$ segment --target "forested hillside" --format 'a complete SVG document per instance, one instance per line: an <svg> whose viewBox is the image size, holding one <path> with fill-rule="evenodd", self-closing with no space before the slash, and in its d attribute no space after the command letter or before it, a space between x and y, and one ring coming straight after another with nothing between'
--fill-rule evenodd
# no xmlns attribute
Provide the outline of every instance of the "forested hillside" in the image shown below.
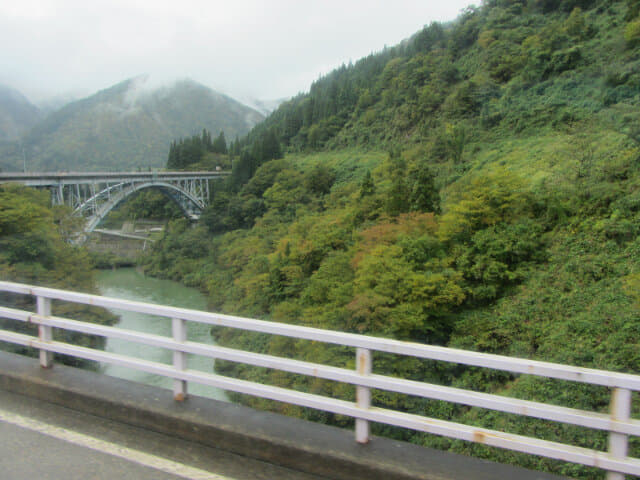
<svg viewBox="0 0 640 480"><path fill-rule="evenodd" d="M314 83L309 91L284 104L237 145L232 176L224 186L217 186L211 205L196 228L175 220L146 261L147 272L180 280L208 292L213 307L221 311L278 321L640 374L640 5L639 1L567 0L492 0L466 11L451 25L431 24L401 44L342 67ZM604 412L608 411L608 390L442 364L377 355L373 361L377 372ZM606 434L501 415L478 409L375 391L373 403L430 416L598 448L606 449ZM218 342L267 353L353 367L353 351L307 342L220 330L214 332ZM601 473L585 468L376 425L375 433L581 478L603 478ZM223 373L353 400L354 390L327 382L218 362L215 367ZM248 404L337 425L349 425L343 417L238 396ZM640 401L635 398L634 415L640 414ZM637 457L640 445L631 443Z"/></svg>
<svg viewBox="0 0 640 480"><path fill-rule="evenodd" d="M80 225L67 207L49 207L49 194L35 189L7 184L0 186L0 280L10 281L92 293L96 293L93 276L93 265L86 250L69 244L69 236L75 233ZM55 301L52 306L54 315L108 325L115 323L116 317L103 309ZM54 330L54 338L82 346L103 347L105 342L103 337ZM35 311L35 299L26 296L1 293L2 305ZM14 321L0 319L1 328L25 332L37 336L37 327L31 324L24 324ZM0 348L29 355L38 355L33 349L0 342ZM87 366L89 362L61 355L57 355L64 363Z"/></svg>
<svg viewBox="0 0 640 480"><path fill-rule="evenodd" d="M32 104L20 93L10 88L0 85L0 142L5 141L12 141L17 139L21 136L40 120L42 115L38 108Z"/></svg>

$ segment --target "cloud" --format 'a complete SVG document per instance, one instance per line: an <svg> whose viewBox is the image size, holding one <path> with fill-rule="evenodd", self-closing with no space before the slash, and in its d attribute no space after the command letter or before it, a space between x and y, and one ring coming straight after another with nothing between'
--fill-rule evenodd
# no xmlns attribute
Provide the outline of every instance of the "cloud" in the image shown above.
<svg viewBox="0 0 640 480"><path fill-rule="evenodd" d="M0 3L0 83L9 84L36 100L71 91L96 91L126 79L148 73L154 81L163 82L188 77L235 97L276 98L293 95L308 88L313 80L344 62L354 61L388 45L394 45L432 21L452 20L469 0L434 1L380 0L359 1L317 0L237 0L233 2L189 0L180 1L112 0L23 0Z"/></svg>

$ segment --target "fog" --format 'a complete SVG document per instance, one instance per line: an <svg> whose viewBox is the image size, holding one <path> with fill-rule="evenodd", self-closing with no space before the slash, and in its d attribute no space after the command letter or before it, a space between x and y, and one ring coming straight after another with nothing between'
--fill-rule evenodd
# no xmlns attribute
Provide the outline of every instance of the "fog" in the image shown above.
<svg viewBox="0 0 640 480"><path fill-rule="evenodd" d="M134 0L21 0L21 2L0 2L0 83L16 88L35 102L42 102L56 96L84 96L132 77L149 74L144 86L162 85L177 79L190 78L238 99L275 99L292 96L307 89L315 79L336 67L398 43L431 22L452 20L471 2L467 0L435 1L415 0L378 1L294 0L237 0L233 2L188 0L179 2Z"/></svg>

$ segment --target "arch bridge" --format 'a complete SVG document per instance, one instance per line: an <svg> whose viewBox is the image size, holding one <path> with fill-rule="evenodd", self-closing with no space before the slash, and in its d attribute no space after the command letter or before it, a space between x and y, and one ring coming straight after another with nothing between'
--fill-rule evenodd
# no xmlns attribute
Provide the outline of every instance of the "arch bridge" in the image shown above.
<svg viewBox="0 0 640 480"><path fill-rule="evenodd" d="M86 217L85 233L91 233L105 216L121 202L134 193L147 188L155 188L160 190L175 202L181 209L187 218L197 220L209 201L209 181L221 178L229 174L228 170L213 172L99 172L93 173L77 172L55 173L0 173L0 183L19 183L26 186L50 190L52 205L66 205L72 208L75 215Z"/></svg>

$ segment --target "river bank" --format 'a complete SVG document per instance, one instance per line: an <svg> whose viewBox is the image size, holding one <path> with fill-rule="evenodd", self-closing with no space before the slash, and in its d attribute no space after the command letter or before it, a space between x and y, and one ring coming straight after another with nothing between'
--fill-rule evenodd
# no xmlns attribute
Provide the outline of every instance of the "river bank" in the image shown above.
<svg viewBox="0 0 640 480"><path fill-rule="evenodd" d="M88 237L85 246L90 253L95 267L101 269L131 267L136 265L142 255L150 249L158 237L158 233L163 230L164 224L157 221L145 221L139 220L135 222L129 220L121 225L111 225L111 229L95 229Z"/></svg>

